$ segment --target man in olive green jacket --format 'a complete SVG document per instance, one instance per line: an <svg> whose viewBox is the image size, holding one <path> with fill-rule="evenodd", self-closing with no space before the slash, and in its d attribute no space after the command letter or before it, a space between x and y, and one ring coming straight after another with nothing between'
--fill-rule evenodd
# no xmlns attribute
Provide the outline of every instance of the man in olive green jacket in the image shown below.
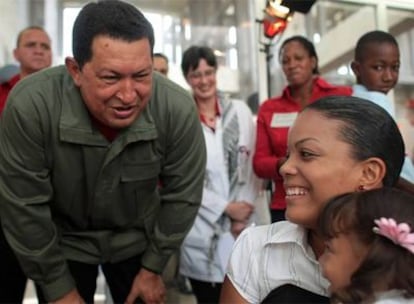
<svg viewBox="0 0 414 304"><path fill-rule="evenodd" d="M115 302L132 303L139 298L145 302L162 303L165 298L165 289L160 275L170 255L179 248L197 213L201 198L205 166L205 145L194 102L189 94L166 78L152 72L152 52L154 41L152 27L142 14L132 6L123 2L111 0L86 5L76 19L73 32L73 58L67 58L64 66L53 68L21 81L11 93L0 123L0 211L3 230L26 274L35 281L40 290L39 301L56 301L62 303L93 302L98 265L101 265Z"/></svg>

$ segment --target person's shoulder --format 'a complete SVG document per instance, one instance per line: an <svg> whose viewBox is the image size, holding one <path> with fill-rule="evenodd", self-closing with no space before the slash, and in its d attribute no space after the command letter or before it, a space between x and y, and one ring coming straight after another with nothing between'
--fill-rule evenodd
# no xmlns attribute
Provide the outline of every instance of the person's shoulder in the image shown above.
<svg viewBox="0 0 414 304"><path fill-rule="evenodd" d="M387 95L381 92L377 91L371 91L367 89L364 85L359 84L355 84L352 88L353 88L353 96L366 99L371 101L380 100L388 100L388 99Z"/></svg>
<svg viewBox="0 0 414 304"><path fill-rule="evenodd" d="M327 81L323 78L320 76L318 76L315 81L315 85L316 85L323 90L329 92L330 95L345 95L347 96L352 95L353 90L351 86L339 85L333 84Z"/></svg>
<svg viewBox="0 0 414 304"><path fill-rule="evenodd" d="M376 294L375 300L374 304L398 304L396 303L403 304L414 304L414 298L405 298L404 296L404 292L400 290L393 289L388 291Z"/></svg>
<svg viewBox="0 0 414 304"><path fill-rule="evenodd" d="M36 111L32 108L36 108L44 106L48 108L52 108L60 105L62 101L60 97L64 95L63 90L68 90L71 78L65 66L58 66L56 67L48 68L29 75L18 81L9 94L7 103L12 107L20 110L18 111Z"/></svg>
<svg viewBox="0 0 414 304"><path fill-rule="evenodd" d="M279 95L279 96L272 97L267 99L262 103L259 106L259 113L262 112L267 112L269 111L273 113L273 112L278 111L279 108L284 108L286 105L286 99L283 95Z"/></svg>
<svg viewBox="0 0 414 304"><path fill-rule="evenodd" d="M153 81L151 94L149 103L147 104L147 108L155 122L156 122L157 128L164 130L165 132L170 131L177 130L183 127L185 128L195 120L199 123L195 101L188 91L172 81L164 77L158 73L153 73Z"/></svg>
<svg viewBox="0 0 414 304"><path fill-rule="evenodd" d="M254 117L251 115L253 115L251 110L245 101L238 99L231 99L231 101L235 107L238 112L245 117L248 116Z"/></svg>
<svg viewBox="0 0 414 304"><path fill-rule="evenodd" d="M50 81L60 81L63 77L68 76L68 74L65 66L59 66L48 68L42 70L29 75L25 77L18 82L15 87L15 92L16 91L28 88L34 89L35 88L39 89L50 86Z"/></svg>
<svg viewBox="0 0 414 304"><path fill-rule="evenodd" d="M184 97L185 99L189 98L192 99L192 98L189 92L181 86L166 77L165 77L158 73L153 73L153 88L152 95L158 99L169 99L169 97L175 98L178 97Z"/></svg>
<svg viewBox="0 0 414 304"><path fill-rule="evenodd" d="M293 237L294 238L298 235L303 233L303 228L299 227L299 226L288 221L281 221L266 225L261 225L249 228L243 231L242 236L243 234L253 242L258 243L264 243L283 242L289 240Z"/></svg>

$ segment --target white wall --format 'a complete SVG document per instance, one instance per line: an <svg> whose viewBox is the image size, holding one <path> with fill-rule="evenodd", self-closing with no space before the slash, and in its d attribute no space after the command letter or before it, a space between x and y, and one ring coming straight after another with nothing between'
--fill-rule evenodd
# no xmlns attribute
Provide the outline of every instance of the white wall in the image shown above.
<svg viewBox="0 0 414 304"><path fill-rule="evenodd" d="M0 34L0 66L9 63L15 63L12 52L15 46L18 32L26 26L28 18L27 13L27 0L0 0L0 13L1 11L0 26L1 29Z"/></svg>

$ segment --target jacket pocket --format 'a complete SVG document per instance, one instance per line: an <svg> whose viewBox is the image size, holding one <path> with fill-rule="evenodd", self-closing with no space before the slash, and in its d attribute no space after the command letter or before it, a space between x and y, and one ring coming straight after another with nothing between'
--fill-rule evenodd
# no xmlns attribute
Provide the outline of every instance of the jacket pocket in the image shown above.
<svg viewBox="0 0 414 304"><path fill-rule="evenodd" d="M123 202L124 208L123 212L125 217L129 219L129 223L135 226L142 226L144 223L143 219L150 220L146 217L154 217L154 210L159 208L159 182L160 162L156 160L143 163L124 163L122 167L121 178L121 191L123 198Z"/></svg>

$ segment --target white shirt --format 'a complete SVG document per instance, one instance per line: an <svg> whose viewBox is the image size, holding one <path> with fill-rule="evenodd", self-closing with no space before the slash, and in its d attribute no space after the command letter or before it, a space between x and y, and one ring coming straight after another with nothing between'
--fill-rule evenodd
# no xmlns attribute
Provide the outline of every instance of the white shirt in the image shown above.
<svg viewBox="0 0 414 304"><path fill-rule="evenodd" d="M381 92L367 90L365 86L356 83L353 87L353 96L365 99L370 101L380 106L385 110L395 119L395 113L394 106L385 94ZM412 161L407 155L405 158L400 176L412 183L414 183L414 167Z"/></svg>
<svg viewBox="0 0 414 304"><path fill-rule="evenodd" d="M353 96L365 99L371 101L380 106L385 110L394 118L395 116L395 111L393 103L390 101L386 94L376 91L369 91L365 86L358 84L356 84L352 86L353 92Z"/></svg>
<svg viewBox="0 0 414 304"><path fill-rule="evenodd" d="M228 172L223 152L223 122L220 116L216 121L216 127L214 131L204 124L202 126L207 149L207 155L206 174L201 205L193 226L186 237L181 248L180 265L180 273L194 279L209 282L223 282L227 265L234 239L230 231L230 221L223 214L226 207L232 200L249 202L254 205L260 189L260 180L254 175L252 164L252 158L255 142L255 128L250 110L244 102L232 99L234 114L238 116L239 128L238 148L243 147L249 151L248 157L240 152L238 164L239 180L242 184L234 198L230 198ZM255 221L254 213L250 220ZM218 239L214 239L218 233Z"/></svg>
<svg viewBox="0 0 414 304"><path fill-rule="evenodd" d="M392 290L378 294L374 303L377 304L414 304L414 298L410 298L408 299L403 296L403 292L399 290Z"/></svg>
<svg viewBox="0 0 414 304"><path fill-rule="evenodd" d="M250 303L260 303L273 289L286 284L292 284L320 295L324 296L328 296L327 289L329 285L328 281L322 276L318 261L317 261L313 252L307 241L307 230L295 224L285 221L251 228L244 230L236 241L230 259L227 275L236 289L242 297Z"/></svg>

